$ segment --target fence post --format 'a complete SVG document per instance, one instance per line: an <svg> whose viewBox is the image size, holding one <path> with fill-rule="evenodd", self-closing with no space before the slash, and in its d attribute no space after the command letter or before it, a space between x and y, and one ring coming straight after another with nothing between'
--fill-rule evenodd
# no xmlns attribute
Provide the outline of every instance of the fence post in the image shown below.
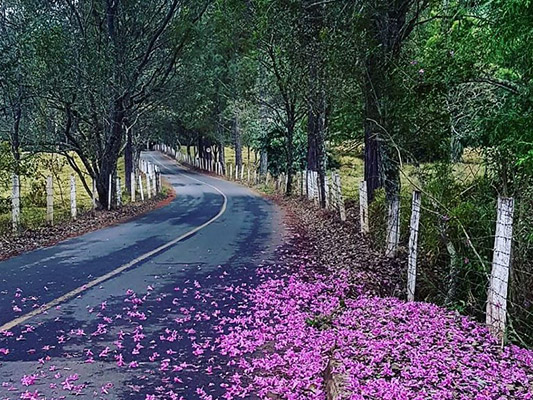
<svg viewBox="0 0 533 400"><path fill-rule="evenodd" d="M154 197L157 196L158 191L157 188L157 179L156 175L157 173L155 167L155 165L153 165L153 168L151 176L152 184L152 191L154 195Z"/></svg>
<svg viewBox="0 0 533 400"><path fill-rule="evenodd" d="M395 257L399 241L400 229L400 203L399 194L388 204L387 231L387 237L386 250L385 255L388 257Z"/></svg>
<svg viewBox="0 0 533 400"><path fill-rule="evenodd" d="M407 297L408 301L414 301L416 282L417 254L418 238L420 217L421 201L421 195L420 191L414 191L412 199L412 208L410 224L409 250L408 261L408 266Z"/></svg>
<svg viewBox="0 0 533 400"><path fill-rule="evenodd" d="M120 207L122 204L122 192L121 183L121 179L122 178L118 177L116 179L116 194L117 200L116 198L117 207Z"/></svg>
<svg viewBox="0 0 533 400"><path fill-rule="evenodd" d="M96 182L93 178L92 180L92 202L93 212L96 208L97 206L96 193L97 195Z"/></svg>
<svg viewBox="0 0 533 400"><path fill-rule="evenodd" d="M131 174L131 179L130 192L131 202L135 202L135 174L133 171Z"/></svg>
<svg viewBox="0 0 533 400"><path fill-rule="evenodd" d="M74 175L70 175L70 196L71 212L71 216L74 221L77 217L77 213L76 194L76 183Z"/></svg>
<svg viewBox="0 0 533 400"><path fill-rule="evenodd" d="M145 174L146 184L147 198L150 199L151 199L152 195L151 190L150 177L148 172Z"/></svg>
<svg viewBox="0 0 533 400"><path fill-rule="evenodd" d="M13 175L12 188L12 226L14 231L18 230L20 223L20 180L18 175Z"/></svg>
<svg viewBox="0 0 533 400"><path fill-rule="evenodd" d="M360 219L360 231L365 234L367 234L370 232L369 225L368 202L367 187L367 181L361 181L359 187L359 197Z"/></svg>
<svg viewBox="0 0 533 400"><path fill-rule="evenodd" d="M332 172L331 177L327 177L327 171L324 177L324 190L325 192L324 197L326 205L326 209L330 209L335 206L334 205L333 196L335 195L336 198L336 182L334 174Z"/></svg>
<svg viewBox="0 0 533 400"><path fill-rule="evenodd" d="M112 192L112 174L109 174L108 185L108 210L111 210Z"/></svg>
<svg viewBox="0 0 533 400"><path fill-rule="evenodd" d="M240 181L244 181L244 164L241 164L240 167Z"/></svg>
<svg viewBox="0 0 533 400"><path fill-rule="evenodd" d="M145 198L144 196L144 192L142 182L142 178L140 173L138 176L138 182L140 194L141 200L142 201L144 202Z"/></svg>
<svg viewBox="0 0 533 400"><path fill-rule="evenodd" d="M49 225L53 225L53 207L54 199L53 180L52 176L48 176L47 178L46 189L46 200L47 204L46 211L46 220Z"/></svg>
<svg viewBox="0 0 533 400"><path fill-rule="evenodd" d="M340 217L341 221L345 222L346 220L346 212L345 207L344 200L342 196L342 187L339 173L335 173L336 188L337 190L336 196L336 200L337 204L338 204Z"/></svg>
<svg viewBox="0 0 533 400"><path fill-rule="evenodd" d="M316 171L311 171L312 191L313 198L312 199L316 205L318 203L318 199L319 193L318 194L317 176L315 172Z"/></svg>
<svg viewBox="0 0 533 400"><path fill-rule="evenodd" d="M503 340L505 332L507 305L508 282L511 259L511 253L513 225L514 199L498 197L497 222L491 275L488 293L486 311L486 322L491 333L501 340Z"/></svg>

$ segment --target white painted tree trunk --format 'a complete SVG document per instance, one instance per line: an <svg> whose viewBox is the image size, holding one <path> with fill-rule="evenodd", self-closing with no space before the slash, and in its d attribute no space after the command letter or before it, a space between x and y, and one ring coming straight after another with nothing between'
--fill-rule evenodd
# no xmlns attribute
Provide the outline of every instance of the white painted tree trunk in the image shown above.
<svg viewBox="0 0 533 400"><path fill-rule="evenodd" d="M497 222L491 275L490 280L487 299L486 316L486 322L491 333L501 340L504 338L506 322L509 271L511 264L511 251L512 245L513 223L514 202L512 198L504 198L500 197L498 201Z"/></svg>
<svg viewBox="0 0 533 400"><path fill-rule="evenodd" d="M421 201L421 193L418 191L413 191L410 227L409 248L408 263L408 270L407 293L408 301L414 301L416 283L417 253L420 217Z"/></svg>
<svg viewBox="0 0 533 400"><path fill-rule="evenodd" d="M368 202L367 187L367 181L361 181L359 187L359 197L360 219L360 229L362 233L367 234L370 232L369 223Z"/></svg>
<svg viewBox="0 0 533 400"><path fill-rule="evenodd" d="M18 231L20 224L20 180L18 175L13 175L12 186L12 226L14 231Z"/></svg>
<svg viewBox="0 0 533 400"><path fill-rule="evenodd" d="M388 208L387 227L387 236L386 249L385 256L393 258L396 254L398 246L400 234L400 202L399 197L395 197L389 204Z"/></svg>
<svg viewBox="0 0 533 400"><path fill-rule="evenodd" d="M70 199L71 217L74 221L77 217L77 212L76 191L76 181L74 175L70 175Z"/></svg>
<svg viewBox="0 0 533 400"><path fill-rule="evenodd" d="M48 176L47 178L46 189L46 201L47 205L46 210L46 221L49 225L53 225L54 215L53 207L54 205L54 197L53 180L52 176Z"/></svg>

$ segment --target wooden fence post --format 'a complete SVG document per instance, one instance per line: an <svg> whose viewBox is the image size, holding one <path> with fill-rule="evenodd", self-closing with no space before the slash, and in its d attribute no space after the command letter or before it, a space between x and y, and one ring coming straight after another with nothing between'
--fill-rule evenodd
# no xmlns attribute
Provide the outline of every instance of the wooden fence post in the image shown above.
<svg viewBox="0 0 533 400"><path fill-rule="evenodd" d="M324 185L326 209L330 209L334 207L334 203L333 198L334 194L336 198L336 182L335 178L334 173L331 174L331 178L327 176L327 171L324 177Z"/></svg>
<svg viewBox="0 0 533 400"><path fill-rule="evenodd" d="M414 191L412 199L412 207L410 225L408 265L407 296L408 301L414 301L416 282L417 256L417 252L419 229L421 202L421 195L420 191Z"/></svg>
<svg viewBox="0 0 533 400"><path fill-rule="evenodd" d="M396 254L399 241L400 231L400 200L398 195L390 202L388 206L387 227L387 236L386 249L385 256L393 258Z"/></svg>
<svg viewBox="0 0 533 400"><path fill-rule="evenodd" d="M52 176L48 176L47 178L46 189L46 201L47 205L46 210L46 221L49 225L53 225L53 213L54 197L53 180Z"/></svg>
<svg viewBox="0 0 533 400"><path fill-rule="evenodd" d="M112 174L109 174L108 185L108 210L111 210L112 192Z"/></svg>
<svg viewBox="0 0 533 400"><path fill-rule="evenodd" d="M122 178L118 177L116 179L116 194L117 200L116 198L117 207L120 207L122 204L122 192L121 183L121 179Z"/></svg>
<svg viewBox="0 0 533 400"><path fill-rule="evenodd" d="M486 314L486 322L491 333L499 339L503 341L506 323L507 302L509 271L511 262L511 252L513 228L513 222L514 202L513 198L506 198L498 197L497 222L491 275L490 280L487 299Z"/></svg>
<svg viewBox="0 0 533 400"><path fill-rule="evenodd" d="M140 173L138 176L138 184L140 193L141 201L145 202L144 201L145 199L144 195L144 192L142 182L142 178Z"/></svg>
<svg viewBox="0 0 533 400"><path fill-rule="evenodd" d="M135 174L133 171L131 174L131 179L130 192L131 202L135 202L135 180Z"/></svg>
<svg viewBox="0 0 533 400"><path fill-rule="evenodd" d="M145 174L146 184L147 198L150 199L151 199L152 195L151 190L150 178L149 173L147 173Z"/></svg>
<svg viewBox="0 0 533 400"><path fill-rule="evenodd" d="M71 212L71 216L74 221L77 217L77 213L76 192L76 181L74 175L70 175L70 196Z"/></svg>
<svg viewBox="0 0 533 400"><path fill-rule="evenodd" d="M367 186L367 181L361 181L359 187L359 197L360 219L360 230L363 234L367 234L370 232L369 223L368 203Z"/></svg>
<svg viewBox="0 0 533 400"><path fill-rule="evenodd" d="M20 221L20 180L18 175L13 175L12 186L12 223L13 231L17 231L19 229Z"/></svg>
<svg viewBox="0 0 533 400"><path fill-rule="evenodd" d="M335 173L335 177L336 187L337 192L335 197L339 208L339 212L341 221L346 221L346 212L345 207L344 200L342 196L342 187L339 173Z"/></svg>
<svg viewBox="0 0 533 400"><path fill-rule="evenodd" d="M157 196L158 191L157 188L157 179L156 174L157 174L156 170L156 166L152 164L152 172L151 176L152 184L152 191L154 195L154 197Z"/></svg>
<svg viewBox="0 0 533 400"><path fill-rule="evenodd" d="M97 196L96 182L93 178L92 180L92 203L93 211L96 210L97 204L97 200L96 196Z"/></svg>

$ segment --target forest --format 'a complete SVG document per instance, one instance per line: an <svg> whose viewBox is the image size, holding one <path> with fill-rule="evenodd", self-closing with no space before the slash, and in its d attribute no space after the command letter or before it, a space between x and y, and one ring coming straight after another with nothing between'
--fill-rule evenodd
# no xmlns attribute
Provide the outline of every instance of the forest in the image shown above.
<svg viewBox="0 0 533 400"><path fill-rule="evenodd" d="M108 192L115 181L107 178L121 170L127 188L136 174L140 151L162 142L193 158L213 159L226 170L229 161L238 168L248 164L260 177L284 175L285 195L297 194L296 178L302 170L317 172L320 206L326 207L326 182L331 171L339 171L346 201L357 201L359 181L366 181L370 206L371 238L379 249L387 233L387 210L399 206L400 255L407 242L412 190L422 192L422 204L417 297L482 319L485 311L487 278L492 260L498 197L513 198L515 212L508 314L508 340L528 346L533 345L533 50L533 2L526 0L27 0L1 0L0 13L0 214L10 212L9 194L13 174L27 180L30 189L43 185L39 170L52 155L61 161L49 161L51 168L67 166L75 172L88 198L98 198L98 208L109 208ZM36 201L29 192L26 202Z"/></svg>

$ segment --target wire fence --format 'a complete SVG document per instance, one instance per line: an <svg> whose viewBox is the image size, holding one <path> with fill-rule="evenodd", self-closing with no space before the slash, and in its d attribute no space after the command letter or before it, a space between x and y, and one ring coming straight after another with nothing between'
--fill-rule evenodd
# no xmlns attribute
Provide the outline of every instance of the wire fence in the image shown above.
<svg viewBox="0 0 533 400"><path fill-rule="evenodd" d="M388 257L404 257L407 262L405 281L405 296L410 301L425 301L442 305L486 322L493 334L503 342L510 341L531 347L533 342L533 196L522 195L519 199L499 196L481 172L483 166L464 164L423 172L426 176L406 177L408 183L397 198L387 201L383 192L379 191L371 205L368 201L367 183L362 181L357 185L359 202L359 228L363 235L369 235ZM156 145L157 149L190 166L251 186L258 186L266 192L285 193L288 178L286 174L260 176L254 166L224 165L215 161L188 156L168 146ZM296 171L292 178L293 193L319 203L321 189L316 171ZM339 173L334 171L326 177L324 188L327 208L334 211L343 221L346 217Z"/></svg>
<svg viewBox="0 0 533 400"><path fill-rule="evenodd" d="M360 213L369 215L370 230L361 224L361 232L371 235L374 243L380 244L384 252L390 251L390 237L395 237L395 230L400 229L400 235L395 244L398 257L407 258L406 299L431 302L453 309L485 322L493 334L504 343L508 341L527 346L533 346L533 226L530 221L533 204L529 196L508 197L498 194L491 182L485 175L479 173L479 167L463 168L459 177L452 167L447 171L436 167L430 174L410 183L401 193L397 216L391 215L391 206L383 193L378 193L369 210ZM360 204L364 204L366 182L362 182L360 188Z"/></svg>
<svg viewBox="0 0 533 400"><path fill-rule="evenodd" d="M119 171L109 176L107 202L99 201L95 180L86 178L84 183L78 175L55 171L41 171L33 176L13 175L11 182L0 183L0 234L5 235L12 232L43 227L62 223L76 219L79 215L94 211L98 204L107 204L109 209L118 208L128 203L152 198L162 191L161 175L158 167L153 164L141 159L135 173L131 175L132 183L129 188L125 188L125 179Z"/></svg>

